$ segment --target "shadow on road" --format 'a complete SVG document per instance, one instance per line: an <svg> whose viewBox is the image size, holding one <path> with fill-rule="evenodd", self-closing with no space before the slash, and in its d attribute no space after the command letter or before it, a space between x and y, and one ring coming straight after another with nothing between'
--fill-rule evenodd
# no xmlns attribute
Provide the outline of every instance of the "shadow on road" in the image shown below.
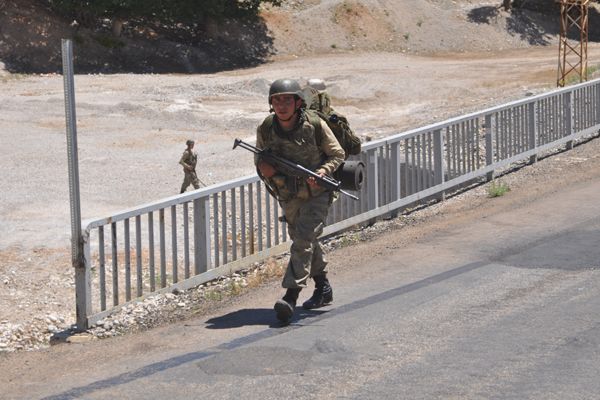
<svg viewBox="0 0 600 400"><path fill-rule="evenodd" d="M372 296L336 307L317 310L305 310L301 308L297 308L290 325L282 325L276 320L273 309L243 309L207 320L210 329L224 329L252 325L267 325L286 329L266 329L237 338L213 348L188 353L144 366L136 370L129 371L121 374L67 390L61 393L43 398L43 400L60 400L82 398L89 398L89 395L97 391L111 388L129 383L191 362L198 361L214 356L224 351L236 349L278 335L333 317L366 307L373 304L423 288L488 265L487 261L476 261L409 284L378 293Z"/></svg>
<svg viewBox="0 0 600 400"><path fill-rule="evenodd" d="M261 309L242 309L217 317L207 320L207 329L228 329L246 326L264 325L273 328L287 326L276 319L275 314L273 309L259 308ZM327 310L305 310L298 307L290 324L295 324L300 323L304 319L317 317L327 312Z"/></svg>

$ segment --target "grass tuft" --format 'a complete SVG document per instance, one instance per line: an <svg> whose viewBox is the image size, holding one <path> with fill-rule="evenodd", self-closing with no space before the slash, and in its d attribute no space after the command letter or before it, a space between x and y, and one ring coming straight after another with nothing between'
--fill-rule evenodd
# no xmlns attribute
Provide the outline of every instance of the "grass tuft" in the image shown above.
<svg viewBox="0 0 600 400"><path fill-rule="evenodd" d="M511 190L509 186L506 184L500 181L493 180L490 184L488 188L488 194L489 198L500 197L504 195Z"/></svg>

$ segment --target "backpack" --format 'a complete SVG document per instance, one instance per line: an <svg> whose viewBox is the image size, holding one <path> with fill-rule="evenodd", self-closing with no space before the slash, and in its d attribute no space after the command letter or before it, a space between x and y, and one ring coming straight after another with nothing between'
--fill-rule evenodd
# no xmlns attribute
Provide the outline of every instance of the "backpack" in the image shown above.
<svg viewBox="0 0 600 400"><path fill-rule="evenodd" d="M326 92L317 90L309 86L303 90L307 106L307 114L309 121L315 128L317 143L320 146L320 138L322 137L320 119L324 120L332 131L345 152L345 160L351 155L361 154L361 140L353 131L350 127L347 118L339 113L333 110L329 96Z"/></svg>

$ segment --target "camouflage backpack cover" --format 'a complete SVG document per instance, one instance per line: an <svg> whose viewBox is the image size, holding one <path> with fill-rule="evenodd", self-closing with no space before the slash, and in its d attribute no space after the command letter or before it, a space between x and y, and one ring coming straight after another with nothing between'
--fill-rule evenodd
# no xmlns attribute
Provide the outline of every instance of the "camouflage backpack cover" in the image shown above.
<svg viewBox="0 0 600 400"><path fill-rule="evenodd" d="M347 118L343 115L335 111L331 106L331 101L329 96L326 92L318 90L310 86L303 89L305 101L307 105L307 115L310 122L315 128L317 141L320 141L321 133L321 127L319 119L324 120L332 131L345 152L345 160L351 155L361 154L361 140L353 131L350 127Z"/></svg>

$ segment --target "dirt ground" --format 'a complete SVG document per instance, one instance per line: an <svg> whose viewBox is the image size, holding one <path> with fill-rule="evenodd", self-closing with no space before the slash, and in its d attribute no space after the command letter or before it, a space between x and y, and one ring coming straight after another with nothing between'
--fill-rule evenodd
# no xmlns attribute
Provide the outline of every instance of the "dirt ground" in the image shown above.
<svg viewBox="0 0 600 400"><path fill-rule="evenodd" d="M497 12L494 24L478 27L468 20L471 11L498 2L452 1L424 1L408 15L400 15L406 9L389 1L390 11L414 31L428 24L425 14L433 8L449 18L461 36L448 41L446 29L432 28L430 37L414 33L409 35L423 51L408 51L405 45L352 49L351 43L376 24L349 24L350 16L363 10L356 1L343 22L355 28L344 51L327 52L314 48L315 39L304 32L306 40L293 40L293 32L282 22L276 24L276 44L283 50L266 64L257 67L209 74L147 74L79 75L75 76L82 210L83 219L97 217L177 194L183 175L178 163L187 138L195 138L200 159L197 174L208 185L254 173L250 155L231 148L234 138L253 140L255 128L269 111L266 98L271 81L286 76L303 81L316 77L326 80L336 108L348 116L352 127L366 140L375 139L555 88L557 49L549 36L547 46L532 45L530 41L506 32L507 16ZM0 73L0 166L2 172L0 199L0 328L20 326L26 332L33 325L41 334L49 324L64 328L74 322L74 288L70 263L70 224L64 101L62 75L25 75L5 72ZM267 21L303 18L308 11L348 2L306 0L302 2L291 2L280 12L268 11ZM588 50L591 63L600 57L600 46L592 42ZM466 46L479 51L466 52ZM454 44L444 48L441 42Z"/></svg>

